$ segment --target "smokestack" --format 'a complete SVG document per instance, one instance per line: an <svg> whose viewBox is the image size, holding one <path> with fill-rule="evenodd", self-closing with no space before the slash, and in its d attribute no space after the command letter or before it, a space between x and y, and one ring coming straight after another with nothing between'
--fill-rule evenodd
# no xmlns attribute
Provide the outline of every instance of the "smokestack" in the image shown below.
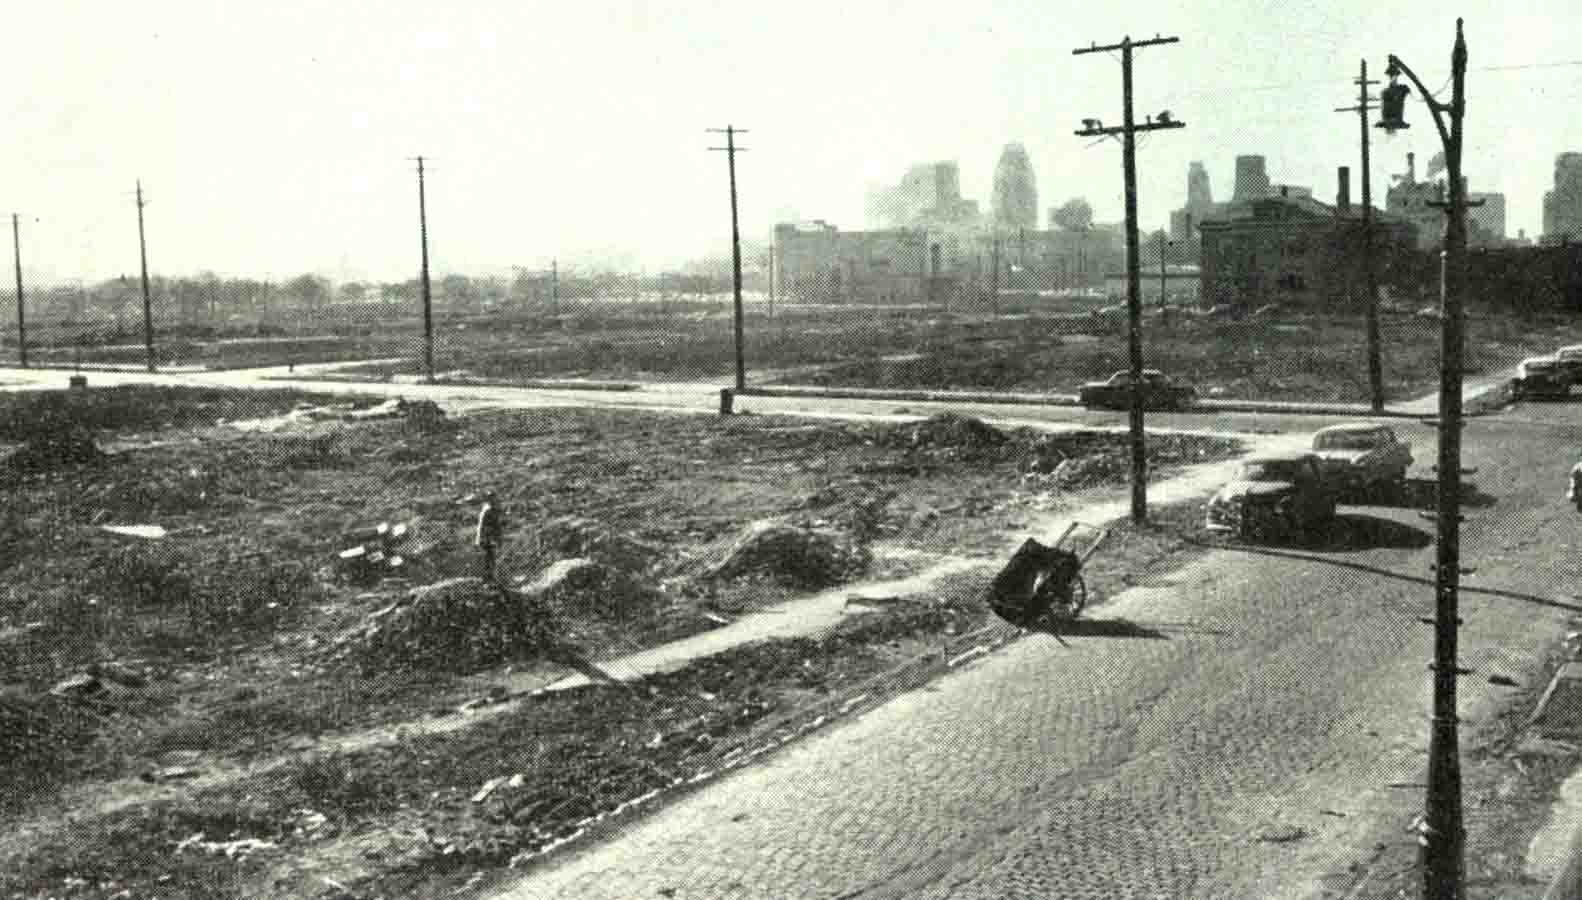
<svg viewBox="0 0 1582 900"><path fill-rule="evenodd" d="M1415 173L1415 153L1408 152L1407 156L1408 168L1405 180L1407 184L1412 184L1416 182Z"/></svg>
<svg viewBox="0 0 1582 900"><path fill-rule="evenodd" d="M1350 170L1348 166L1339 166L1338 173L1337 209L1343 216L1350 212Z"/></svg>

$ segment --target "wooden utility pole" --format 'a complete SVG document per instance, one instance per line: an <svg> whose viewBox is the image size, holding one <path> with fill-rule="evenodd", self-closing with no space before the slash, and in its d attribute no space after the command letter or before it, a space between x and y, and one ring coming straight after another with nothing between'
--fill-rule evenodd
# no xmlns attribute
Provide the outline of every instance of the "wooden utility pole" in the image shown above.
<svg viewBox="0 0 1582 900"><path fill-rule="evenodd" d="M1000 285L1000 238L997 230L992 237L991 254L991 286L990 295L992 312L998 316Z"/></svg>
<svg viewBox="0 0 1582 900"><path fill-rule="evenodd" d="M1366 295L1365 301L1367 356L1371 408L1374 413L1382 412L1384 404L1379 305L1376 263L1374 256L1371 193L1369 111L1375 107L1368 93L1368 86L1379 82L1367 78L1367 64L1365 59L1361 61L1359 78L1355 80L1359 87L1359 98L1356 107L1336 108L1337 112L1358 112L1360 127L1361 166L1362 240Z"/></svg>
<svg viewBox="0 0 1582 900"><path fill-rule="evenodd" d="M730 189L732 236L734 315L735 355L735 383L737 392L746 391L741 258L738 213L738 198L735 163L736 154L747 149L735 146L734 135L747 133L746 129L737 129L729 125L724 129L708 129L708 131L718 133L723 132L727 138L727 147L712 147L708 149L727 152Z"/></svg>
<svg viewBox="0 0 1582 900"><path fill-rule="evenodd" d="M1116 127L1104 127L1098 119L1084 120L1084 128L1074 133L1083 137L1121 135L1123 146L1123 170L1125 196L1130 375L1132 386L1129 414L1131 453L1131 517L1136 522L1145 521L1147 516L1146 487L1146 452L1142 393L1140 389L1143 369L1141 330L1140 244L1137 219L1136 155L1135 132L1186 127L1184 123L1173 119L1168 112L1160 112L1157 122L1150 116L1144 125L1139 125L1134 122L1132 65L1135 48L1179 42L1177 37L1163 37L1133 42L1128 35L1120 44L1075 49L1074 55L1121 50L1122 56L1123 125Z"/></svg>
<svg viewBox="0 0 1582 900"><path fill-rule="evenodd" d="M434 346L431 301L431 287L426 220L426 196L425 189L424 156L416 156L419 193L421 253L421 289L423 305L424 340L424 355L425 371L430 382L434 380L435 375L433 353Z"/></svg>
<svg viewBox="0 0 1582 900"><path fill-rule="evenodd" d="M15 259L15 274L17 313L19 360L21 368L28 368L24 291L20 253L19 224L19 214L13 213L13 228Z"/></svg>
<svg viewBox="0 0 1582 900"><path fill-rule="evenodd" d="M1160 305L1161 312L1167 307L1167 298L1166 235L1164 231L1159 231L1159 269L1161 298Z"/></svg>
<svg viewBox="0 0 1582 900"><path fill-rule="evenodd" d="M151 297L148 273L143 210L145 203L142 196L140 181L138 179L136 187L136 199L138 214L141 272L141 281L143 300L144 324L144 333L147 358L147 370L152 374L156 369L151 307Z"/></svg>

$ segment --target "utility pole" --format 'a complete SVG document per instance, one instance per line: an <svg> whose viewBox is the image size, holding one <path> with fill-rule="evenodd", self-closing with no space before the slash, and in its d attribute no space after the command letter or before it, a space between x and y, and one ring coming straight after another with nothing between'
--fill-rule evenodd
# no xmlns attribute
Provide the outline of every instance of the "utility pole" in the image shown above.
<svg viewBox="0 0 1582 900"><path fill-rule="evenodd" d="M1160 300L1160 308L1162 312L1167 305L1166 233L1162 229L1159 233L1159 270L1161 295Z"/></svg>
<svg viewBox="0 0 1582 900"><path fill-rule="evenodd" d="M1366 326L1367 358L1371 408L1374 413L1383 412L1384 400L1376 263L1374 257L1371 194L1369 111L1374 107L1368 92L1369 85L1380 83L1367 77L1367 64L1364 58L1360 65L1360 76L1354 81L1359 87L1359 102L1355 107L1337 108L1336 112L1355 112L1359 115L1361 156L1361 189L1363 244L1366 296Z"/></svg>
<svg viewBox="0 0 1582 900"><path fill-rule="evenodd" d="M1415 74L1396 55L1390 55L1387 73L1393 82L1380 93L1380 126L1391 132L1408 127L1402 117L1403 103L1411 88L1394 80L1403 73L1417 87L1432 115L1444 146L1450 189L1449 204L1434 204L1446 209L1445 248L1442 255L1442 311L1437 504L1436 590L1432 712L1428 761L1428 782L1425 814L1419 840L1423 896L1429 900L1455 900L1463 895L1465 843L1457 711L1459 577L1467 572L1460 567L1459 538L1461 475L1461 452L1466 235L1465 212L1468 205L1462 179L1463 122L1465 111L1465 77L1468 56L1462 21L1458 17L1452 55L1452 101L1438 102ZM1448 129L1441 114L1449 113Z"/></svg>
<svg viewBox="0 0 1582 900"><path fill-rule="evenodd" d="M430 382L434 381L433 338L433 327L431 305L431 288L426 219L426 202L424 168L424 156L416 156L419 193L421 253L421 286L423 305L425 371Z"/></svg>
<svg viewBox="0 0 1582 900"><path fill-rule="evenodd" d="M558 316L560 311L559 302L558 279L558 259L552 259L552 266L551 275L552 309L554 314Z"/></svg>
<svg viewBox="0 0 1582 900"><path fill-rule="evenodd" d="M998 313L1000 285L1000 238L997 229L992 237L991 254L991 309L997 318Z"/></svg>
<svg viewBox="0 0 1582 900"><path fill-rule="evenodd" d="M147 370L151 373L155 372L156 367L151 308L151 299L148 272L143 210L145 203L142 196L140 178L136 185L136 200L138 212L142 293L143 297L144 331L147 359Z"/></svg>
<svg viewBox="0 0 1582 900"><path fill-rule="evenodd" d="M1141 336L1140 242L1138 233L1135 132L1186 127L1184 122L1173 120L1168 111L1159 113L1157 122L1151 115L1142 126L1134 123L1132 58L1136 48L1179 42L1177 37L1161 37L1133 42L1128 35L1118 44L1075 49L1074 55L1121 50L1122 56L1123 125L1119 127L1104 127L1098 119L1084 119L1084 128L1074 133L1083 137L1122 135L1125 196L1130 374L1132 385L1129 417L1131 452L1131 518L1140 523L1147 519L1146 480L1146 452L1141 384L1143 367Z"/></svg>
<svg viewBox="0 0 1582 900"><path fill-rule="evenodd" d="M773 319L776 294L776 262L774 245L771 244L768 251L768 316Z"/></svg>
<svg viewBox="0 0 1582 900"><path fill-rule="evenodd" d="M15 273L17 312L19 360L21 368L28 368L25 320L24 290L20 252L19 225L19 214L13 213L13 228L15 259Z"/></svg>
<svg viewBox="0 0 1582 900"><path fill-rule="evenodd" d="M732 234L735 355L735 375L736 391L741 392L746 390L741 259L738 214L738 200L735 163L736 154L746 150L734 144L734 135L747 133L745 129L737 129L729 125L724 129L707 129L715 133L723 132L727 138L727 147L710 147L714 151L727 152L730 188Z"/></svg>

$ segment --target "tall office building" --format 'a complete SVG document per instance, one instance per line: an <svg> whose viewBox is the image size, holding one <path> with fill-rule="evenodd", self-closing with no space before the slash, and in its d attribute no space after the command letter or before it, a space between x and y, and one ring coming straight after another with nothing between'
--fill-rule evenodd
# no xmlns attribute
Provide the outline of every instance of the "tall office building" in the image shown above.
<svg viewBox="0 0 1582 900"><path fill-rule="evenodd" d="M995 170L991 208L993 224L997 227L1036 230L1038 226L1038 210L1036 181L1031 163L1025 148L1019 143L1011 143L1004 148Z"/></svg>
<svg viewBox="0 0 1582 900"><path fill-rule="evenodd" d="M1558 155L1555 163L1554 188L1545 194L1543 204L1543 238L1556 240L1564 238L1574 241L1582 241L1582 153L1566 152Z"/></svg>

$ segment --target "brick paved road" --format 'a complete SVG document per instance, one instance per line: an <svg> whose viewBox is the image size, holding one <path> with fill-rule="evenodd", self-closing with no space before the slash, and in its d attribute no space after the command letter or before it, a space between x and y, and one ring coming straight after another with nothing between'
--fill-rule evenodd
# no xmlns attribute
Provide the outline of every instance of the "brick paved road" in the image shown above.
<svg viewBox="0 0 1582 900"><path fill-rule="evenodd" d="M1430 525L1408 509L1347 509L1329 550L1217 551L1160 584L1134 590L1094 612L1087 634L1030 637L985 661L771 757L637 823L620 838L546 863L509 892L513 898L750 897L1304 897L1326 876L1369 856L1362 842L1382 809L1395 816L1421 796L1388 785L1421 780L1430 631L1415 620L1431 609L1430 571ZM1575 514L1559 502L1553 470L1563 473L1573 449L1557 430L1482 424L1468 427L1468 463L1483 466L1477 484L1499 502L1468 514L1468 561L1483 568L1473 583L1501 588L1507 595L1466 594L1462 660L1483 672L1463 682L1463 707L1469 735L1502 695L1480 676L1496 672L1521 678L1537 649L1560 633L1567 610L1550 598L1568 596L1579 572L1559 548L1574 544ZM1423 430L1418 459L1432 458ZM1102 626L1124 618L1136 629Z"/></svg>

